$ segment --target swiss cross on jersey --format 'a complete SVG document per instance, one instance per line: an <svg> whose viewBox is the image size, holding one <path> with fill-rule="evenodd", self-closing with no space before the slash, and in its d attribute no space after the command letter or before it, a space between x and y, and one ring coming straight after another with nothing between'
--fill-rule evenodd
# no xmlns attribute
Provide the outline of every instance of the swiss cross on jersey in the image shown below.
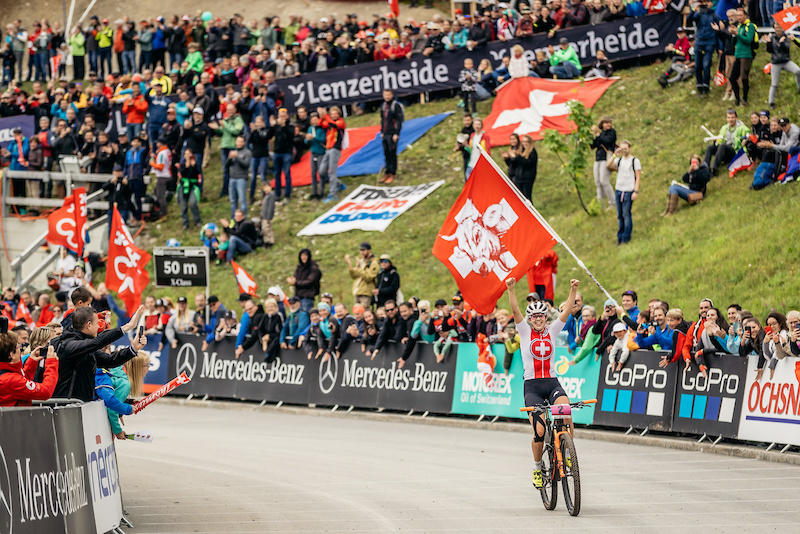
<svg viewBox="0 0 800 534"><path fill-rule="evenodd" d="M541 338L532 340L530 346L530 350L534 358L535 359L541 361L549 360L553 353L553 347L549 339Z"/></svg>

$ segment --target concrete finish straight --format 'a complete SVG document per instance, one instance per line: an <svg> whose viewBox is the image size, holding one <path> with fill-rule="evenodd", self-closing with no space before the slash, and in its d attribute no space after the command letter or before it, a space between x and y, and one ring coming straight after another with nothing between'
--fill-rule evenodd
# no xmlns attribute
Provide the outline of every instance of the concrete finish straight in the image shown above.
<svg viewBox="0 0 800 534"><path fill-rule="evenodd" d="M569 517L561 499L555 512L544 511L538 492L531 485L530 435L526 433L366 420L348 416L324 417L255 409L228 409L163 403L127 420L127 431L146 430L153 432L154 443L116 442L125 504L136 533L374 532L404 531L413 532L670 532L796 532L800 519L800 467L749 459L576 438L581 470L583 502L580 517Z"/></svg>

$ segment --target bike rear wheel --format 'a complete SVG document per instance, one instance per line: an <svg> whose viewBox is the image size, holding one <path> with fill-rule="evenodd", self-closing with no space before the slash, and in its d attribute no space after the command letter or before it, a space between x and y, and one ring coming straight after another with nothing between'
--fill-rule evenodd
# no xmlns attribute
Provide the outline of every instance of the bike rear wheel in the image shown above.
<svg viewBox="0 0 800 534"><path fill-rule="evenodd" d="M552 436L548 430L545 435L542 459L542 473L543 483L540 492L544 507L548 510L554 510L557 504L558 496L557 482L558 480L558 471L555 462L555 453Z"/></svg>
<svg viewBox="0 0 800 534"><path fill-rule="evenodd" d="M567 432L561 436L561 449L565 475L561 480L565 503L568 510L571 516L576 516L580 513L581 501L581 495L580 478L578 460L573 439Z"/></svg>

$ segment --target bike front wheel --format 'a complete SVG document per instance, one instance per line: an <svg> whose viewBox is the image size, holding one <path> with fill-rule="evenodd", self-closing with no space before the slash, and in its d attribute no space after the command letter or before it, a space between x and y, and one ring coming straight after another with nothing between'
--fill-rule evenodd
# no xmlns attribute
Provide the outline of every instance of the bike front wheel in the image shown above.
<svg viewBox="0 0 800 534"><path fill-rule="evenodd" d="M572 438L567 432L561 436L560 442L565 476L561 479L565 502L567 509L571 516L576 516L580 513L581 501L581 493L579 467L575 446Z"/></svg>
<svg viewBox="0 0 800 534"><path fill-rule="evenodd" d="M558 496L557 482L558 478L558 471L555 462L555 453L552 441L546 437L542 458L542 473L543 483L540 492L544 507L548 510L554 510L557 504Z"/></svg>

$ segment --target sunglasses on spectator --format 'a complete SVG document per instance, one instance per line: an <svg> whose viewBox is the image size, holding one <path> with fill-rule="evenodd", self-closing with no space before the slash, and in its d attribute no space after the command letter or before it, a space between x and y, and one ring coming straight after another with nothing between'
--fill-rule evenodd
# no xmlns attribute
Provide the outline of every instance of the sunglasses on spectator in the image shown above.
<svg viewBox="0 0 800 534"><path fill-rule="evenodd" d="M385 308L385 311L388 312L394 311L398 308L394 307L392 308Z"/></svg>

